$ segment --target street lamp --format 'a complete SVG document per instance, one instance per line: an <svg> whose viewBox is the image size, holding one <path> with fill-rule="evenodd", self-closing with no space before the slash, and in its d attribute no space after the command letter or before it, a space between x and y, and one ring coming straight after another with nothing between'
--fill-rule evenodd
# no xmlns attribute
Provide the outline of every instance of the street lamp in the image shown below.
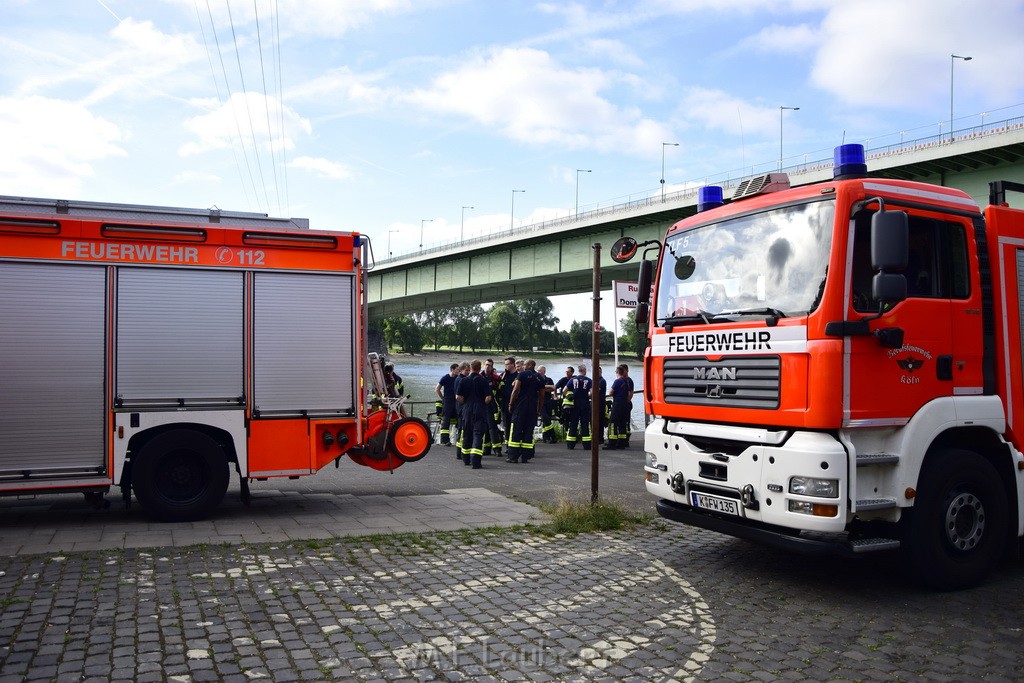
<svg viewBox="0 0 1024 683"><path fill-rule="evenodd" d="M473 209L476 207L470 206L462 206L462 217L460 227L460 242L464 240L464 214L466 209Z"/></svg>
<svg viewBox="0 0 1024 683"><path fill-rule="evenodd" d="M796 107L780 106L780 147L779 170L781 172L783 165L783 114L784 110L791 110L795 111L800 109L800 107Z"/></svg>
<svg viewBox="0 0 1024 683"><path fill-rule="evenodd" d="M579 178L579 174L583 172L589 173L593 170L581 169L576 169L576 187L575 214L578 214L578 200Z"/></svg>
<svg viewBox="0 0 1024 683"><path fill-rule="evenodd" d="M954 95L953 84L954 68L955 60L959 59L965 61L969 61L973 58L969 56L962 56L954 54L951 54L950 85L950 123L949 127L950 141L953 142L953 99Z"/></svg>
<svg viewBox="0 0 1024 683"><path fill-rule="evenodd" d="M511 207L510 228L510 232L513 228L514 222L514 201L516 193L525 193L525 190L517 190L513 189L511 199Z"/></svg>
<svg viewBox="0 0 1024 683"><path fill-rule="evenodd" d="M665 148L668 146L679 146L679 143L672 143L662 142L662 169L660 182L661 186L661 198L664 202L665 184Z"/></svg>
<svg viewBox="0 0 1024 683"><path fill-rule="evenodd" d="M433 219L421 219L420 243L419 247L421 251L423 247L423 242L424 222L432 222Z"/></svg>
<svg viewBox="0 0 1024 683"><path fill-rule="evenodd" d="M393 257L393 253L391 249L391 234L399 232L399 230L388 230L388 246L389 258Z"/></svg>

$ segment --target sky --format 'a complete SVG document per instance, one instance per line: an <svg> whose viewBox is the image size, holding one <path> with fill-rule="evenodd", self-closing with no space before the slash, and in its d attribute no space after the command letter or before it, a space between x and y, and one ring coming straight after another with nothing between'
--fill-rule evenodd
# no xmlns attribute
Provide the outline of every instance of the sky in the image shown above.
<svg viewBox="0 0 1024 683"><path fill-rule="evenodd" d="M586 2L428 0L0 0L0 141L0 194L247 211L308 218L314 228L358 231L371 237L377 259L500 230L658 194L667 191L831 157L832 147L850 141L877 147L949 131L983 125L1024 115L1024 0L610 0ZM588 294L554 299L563 330L577 317L591 317Z"/></svg>

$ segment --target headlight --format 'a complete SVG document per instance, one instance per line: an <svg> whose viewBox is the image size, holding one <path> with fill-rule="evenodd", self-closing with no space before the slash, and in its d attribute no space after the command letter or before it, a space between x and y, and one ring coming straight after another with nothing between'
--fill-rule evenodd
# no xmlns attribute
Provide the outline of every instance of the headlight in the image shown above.
<svg viewBox="0 0 1024 683"><path fill-rule="evenodd" d="M657 457L654 453L646 452L646 466L650 468L657 468L658 464Z"/></svg>
<svg viewBox="0 0 1024 683"><path fill-rule="evenodd" d="M835 479L822 479L807 477L798 477L791 477L789 488L789 493L800 495L827 498L838 498L839 494L839 482Z"/></svg>

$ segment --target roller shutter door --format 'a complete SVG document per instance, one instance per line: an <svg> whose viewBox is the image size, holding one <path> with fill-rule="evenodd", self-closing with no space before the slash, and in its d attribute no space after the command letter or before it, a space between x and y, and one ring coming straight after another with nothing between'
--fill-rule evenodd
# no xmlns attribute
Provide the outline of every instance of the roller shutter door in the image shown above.
<svg viewBox="0 0 1024 683"><path fill-rule="evenodd" d="M98 473L104 470L106 461L104 445L105 267L49 264L0 263L0 474L28 472L30 476Z"/></svg>
<svg viewBox="0 0 1024 683"><path fill-rule="evenodd" d="M351 414L354 409L354 278L350 276L285 273L255 273L254 340L254 408L259 416L288 415L328 415Z"/></svg>
<svg viewBox="0 0 1024 683"><path fill-rule="evenodd" d="M118 273L117 300L117 353L116 394L119 405L138 408L177 405L188 407L238 405L244 393L243 372L243 278L242 272L169 269L121 268Z"/></svg>

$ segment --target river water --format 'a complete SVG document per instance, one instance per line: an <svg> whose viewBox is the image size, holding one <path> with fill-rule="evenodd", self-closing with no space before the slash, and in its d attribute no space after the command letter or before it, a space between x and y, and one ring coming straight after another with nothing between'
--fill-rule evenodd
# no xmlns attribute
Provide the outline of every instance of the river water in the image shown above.
<svg viewBox="0 0 1024 683"><path fill-rule="evenodd" d="M405 393L413 404L411 414L424 418L434 411L435 388L440 378L447 373L451 363L478 358L483 361L490 357L494 360L496 371L501 371L503 364L502 356L473 356L458 354L431 353L423 356L393 356L389 359L395 363L395 370L403 380ZM629 367L629 373L634 382L633 410L631 419L633 432L643 431L644 419L642 392L642 364L636 360L627 360L620 357L620 362L625 362ZM546 375L556 382L565 375L566 368L571 365L575 368L582 364L588 368L588 375L592 375L590 359L583 359L579 357L541 358L537 365L546 367ZM609 387L614 378L614 358L602 359L601 368Z"/></svg>

